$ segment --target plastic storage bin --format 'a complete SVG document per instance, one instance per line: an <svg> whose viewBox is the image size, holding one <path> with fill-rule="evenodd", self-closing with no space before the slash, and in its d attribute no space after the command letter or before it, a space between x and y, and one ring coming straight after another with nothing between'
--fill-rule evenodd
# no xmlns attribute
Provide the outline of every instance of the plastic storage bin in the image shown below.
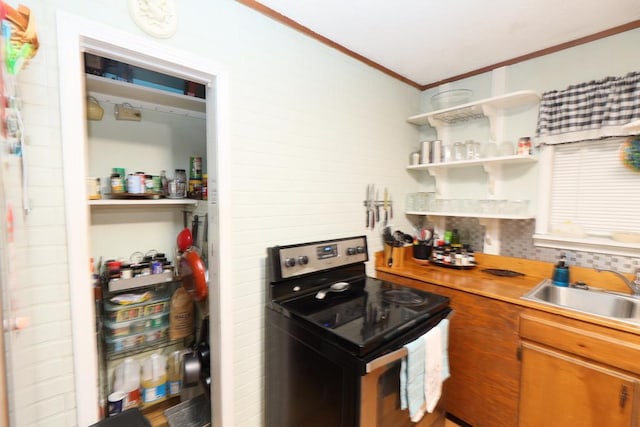
<svg viewBox="0 0 640 427"><path fill-rule="evenodd" d="M169 313L163 312L164 313L157 314L147 317L143 317L133 320L121 322L114 322L108 320L104 322L105 330L105 337L114 339L127 336L140 334L145 332L150 329L164 327L168 326L169 318Z"/></svg>
<svg viewBox="0 0 640 427"><path fill-rule="evenodd" d="M107 351L111 353L118 353L134 349L141 346L145 343L145 334L137 334L118 338L110 338L106 337L105 342L107 347Z"/></svg>
<svg viewBox="0 0 640 427"><path fill-rule="evenodd" d="M114 322L124 322L133 320L148 316L156 315L169 312L169 301L170 295L168 291L159 291L153 292L153 296L149 299L140 303L123 305L111 303L110 301L105 301L104 304L105 317L107 321Z"/></svg>

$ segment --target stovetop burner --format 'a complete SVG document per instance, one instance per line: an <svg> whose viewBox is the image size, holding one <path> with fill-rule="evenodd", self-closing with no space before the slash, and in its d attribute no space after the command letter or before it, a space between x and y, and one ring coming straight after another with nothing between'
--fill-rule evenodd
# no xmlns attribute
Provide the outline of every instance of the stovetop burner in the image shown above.
<svg viewBox="0 0 640 427"><path fill-rule="evenodd" d="M385 346L403 334L419 333L421 325L433 318L448 313L449 301L447 297L366 276L365 262L369 259L365 235L356 237L268 248L271 270L269 288L269 307L294 322L355 354L370 355L377 349Z"/></svg>
<svg viewBox="0 0 640 427"><path fill-rule="evenodd" d="M410 290L404 289L390 289L382 292L383 300L401 305L409 306L418 305L424 304L427 298L414 292Z"/></svg>
<svg viewBox="0 0 640 427"><path fill-rule="evenodd" d="M322 299L317 299L314 291L276 304L291 315L304 320L319 327L331 336L341 339L358 352L366 353L414 323L430 317L448 306L448 298L441 296L368 277L352 283L350 289L340 293L330 292Z"/></svg>

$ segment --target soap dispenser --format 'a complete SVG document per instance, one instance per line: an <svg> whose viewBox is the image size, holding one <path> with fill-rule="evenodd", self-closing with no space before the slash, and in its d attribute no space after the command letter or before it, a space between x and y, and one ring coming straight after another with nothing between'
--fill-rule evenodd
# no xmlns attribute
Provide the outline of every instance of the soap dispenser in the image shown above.
<svg viewBox="0 0 640 427"><path fill-rule="evenodd" d="M567 264L565 254L561 254L560 259L554 268L553 273L552 279L552 283L557 286L568 287L569 285L569 267Z"/></svg>

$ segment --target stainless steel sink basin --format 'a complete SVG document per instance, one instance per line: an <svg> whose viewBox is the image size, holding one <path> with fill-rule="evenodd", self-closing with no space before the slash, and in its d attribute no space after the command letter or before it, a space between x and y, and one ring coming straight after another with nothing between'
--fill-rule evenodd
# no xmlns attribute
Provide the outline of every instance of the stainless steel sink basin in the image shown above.
<svg viewBox="0 0 640 427"><path fill-rule="evenodd" d="M521 298L562 308L569 309L588 314L630 323L640 326L640 299L620 294L612 293L596 288L583 289L568 287L560 287L553 285L550 280L544 280Z"/></svg>

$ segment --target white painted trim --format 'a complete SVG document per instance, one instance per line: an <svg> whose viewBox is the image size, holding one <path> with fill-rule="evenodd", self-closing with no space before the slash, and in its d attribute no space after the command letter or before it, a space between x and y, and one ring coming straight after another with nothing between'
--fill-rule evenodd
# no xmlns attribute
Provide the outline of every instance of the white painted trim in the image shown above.
<svg viewBox="0 0 640 427"><path fill-rule="evenodd" d="M553 161L554 147L543 145L539 147L539 156L538 195L535 234L545 234L549 232L551 192L553 171Z"/></svg>
<svg viewBox="0 0 640 427"><path fill-rule="evenodd" d="M88 264L89 244L88 239L89 215L84 186L86 171L86 129L84 105L84 77L80 52L89 48L93 51L116 52L125 57L137 58L173 72L189 75L191 79L210 84L215 81L214 99L208 99L207 118L208 143L214 141L217 148L217 204L219 208L218 223L220 238L211 245L218 258L217 284L209 283L212 290L209 304L213 315L211 333L212 360L211 372L214 379L212 390L213 426L233 426L233 335L231 287L218 285L232 283L231 217L230 165L231 155L230 133L228 129L229 105L228 75L224 68L204 58L170 48L149 40L63 12L58 12L57 17L59 63L64 67L64 72L59 72L61 124L68 247L68 259L72 324L77 426L88 426L98 421L98 391L96 342L94 327L93 293L88 281Z"/></svg>
<svg viewBox="0 0 640 427"><path fill-rule="evenodd" d="M636 243L628 243L618 242L608 238L591 237L583 238L575 238L563 236L556 236L549 234L533 234L534 245L540 247L546 247L567 250L578 251L638 258L640 255L640 245Z"/></svg>

